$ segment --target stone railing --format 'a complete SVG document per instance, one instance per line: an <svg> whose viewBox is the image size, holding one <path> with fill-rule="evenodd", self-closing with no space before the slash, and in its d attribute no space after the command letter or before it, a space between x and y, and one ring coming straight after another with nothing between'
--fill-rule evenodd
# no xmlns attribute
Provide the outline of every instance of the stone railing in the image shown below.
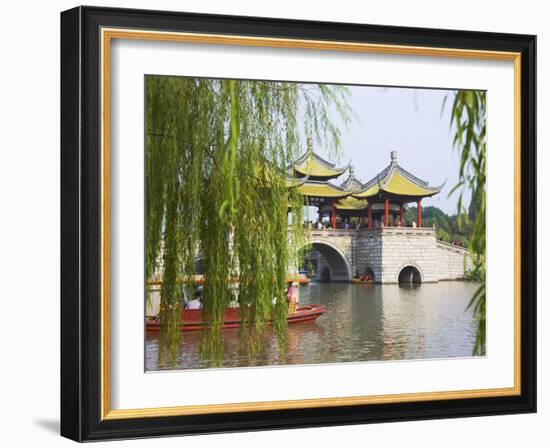
<svg viewBox="0 0 550 448"><path fill-rule="evenodd" d="M454 251L458 253L467 254L469 254L469 250L465 247L449 243L439 240L437 242L439 246L443 249Z"/></svg>
<svg viewBox="0 0 550 448"><path fill-rule="evenodd" d="M435 234L436 230L432 227L384 227L380 228L363 228L359 229L359 232L371 233L385 235L430 235Z"/></svg>
<svg viewBox="0 0 550 448"><path fill-rule="evenodd" d="M354 235L358 231L354 229L310 229L310 233L311 237L322 238L326 238L342 236L345 237Z"/></svg>

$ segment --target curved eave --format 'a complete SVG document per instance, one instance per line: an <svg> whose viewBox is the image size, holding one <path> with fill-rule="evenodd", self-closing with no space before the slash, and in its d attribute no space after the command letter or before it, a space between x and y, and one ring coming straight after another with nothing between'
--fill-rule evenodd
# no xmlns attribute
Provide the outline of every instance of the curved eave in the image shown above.
<svg viewBox="0 0 550 448"><path fill-rule="evenodd" d="M366 209L368 202L365 200L359 200L352 197L349 197L344 199L339 200L335 205L337 210L346 211L360 211Z"/></svg>
<svg viewBox="0 0 550 448"><path fill-rule="evenodd" d="M440 192L445 183L438 187L432 187L426 182L408 172L395 163L393 163L366 184L364 190L353 194L353 197L360 199L366 199L388 195L408 199L430 197Z"/></svg>
<svg viewBox="0 0 550 448"><path fill-rule="evenodd" d="M306 177L298 178L289 178L287 177L286 181L288 189L289 188L297 188L305 184L309 180L309 176L304 176Z"/></svg>
<svg viewBox="0 0 550 448"><path fill-rule="evenodd" d="M381 196L383 194L405 198L418 198L429 197L439 193L445 184L445 181L440 187L431 187L424 181L403 168L394 161L364 185L364 190L353 193L353 197L359 199L367 199Z"/></svg>
<svg viewBox="0 0 550 448"><path fill-rule="evenodd" d="M426 182L422 181L405 171L403 174L402 169L395 169L390 174L380 186L380 190L384 193L403 197L416 198L430 197L440 192L443 185L440 187L431 187Z"/></svg>
<svg viewBox="0 0 550 448"><path fill-rule="evenodd" d="M375 184L368 187L362 191L352 194L353 197L357 199L368 199L373 197L379 194L380 190L380 187L378 183L375 183Z"/></svg>
<svg viewBox="0 0 550 448"><path fill-rule="evenodd" d="M298 187L298 191L304 196L314 198L319 198L340 199L344 198L350 195L350 192L342 190L338 187L331 184L327 182L313 182L309 181L311 182L306 182Z"/></svg>
<svg viewBox="0 0 550 448"><path fill-rule="evenodd" d="M391 189L381 188L381 192L386 194L400 197L413 198L419 198L430 197L438 194L441 190L440 188L436 188L430 189L425 188L412 191L395 190Z"/></svg>
<svg viewBox="0 0 550 448"><path fill-rule="evenodd" d="M377 189L374 193L370 194L352 194L352 197L359 199L368 199L372 200L373 198L380 197L388 196L398 198L402 198L412 200L418 198L424 198L433 196L437 194L441 191L441 186L432 190L427 190L420 192L412 192L406 193L389 190L382 188Z"/></svg>
<svg viewBox="0 0 550 448"><path fill-rule="evenodd" d="M351 160L346 166L340 167L336 167L334 163L329 162L313 152L306 152L297 160L291 165L288 168L298 174L304 176L310 176L311 178L315 178L319 180L327 180L341 176L346 170L348 170L351 164Z"/></svg>
<svg viewBox="0 0 550 448"><path fill-rule="evenodd" d="M429 186L428 183L410 173L396 164L390 168L387 176L380 185L381 190L387 193L401 196L422 198L432 196L440 192L442 188Z"/></svg>
<svg viewBox="0 0 550 448"><path fill-rule="evenodd" d="M299 174L303 176L307 176L313 178L317 178L321 180L329 180L341 176L347 169L347 167L335 169L321 168L316 167L311 169L304 169L297 167L293 167L294 171Z"/></svg>

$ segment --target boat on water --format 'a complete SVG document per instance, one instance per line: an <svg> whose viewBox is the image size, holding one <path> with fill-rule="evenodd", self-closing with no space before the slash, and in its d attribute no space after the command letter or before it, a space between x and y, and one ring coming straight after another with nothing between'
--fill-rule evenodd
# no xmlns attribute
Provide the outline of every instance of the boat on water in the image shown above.
<svg viewBox="0 0 550 448"><path fill-rule="evenodd" d="M295 312L289 313L287 318L288 324L292 324L302 322L310 322L315 320L326 312L326 307L321 305L310 305L297 308ZM180 328L181 331L195 331L203 329L206 324L203 320L201 310L182 310ZM227 308L225 311L222 329L238 328L241 323L240 311L239 308ZM152 333L159 332L161 327L159 317L155 318L148 318L146 321L146 329L147 333Z"/></svg>
<svg viewBox="0 0 550 448"><path fill-rule="evenodd" d="M371 284L375 282L371 279L361 279L356 277L351 280L352 285L353 284Z"/></svg>

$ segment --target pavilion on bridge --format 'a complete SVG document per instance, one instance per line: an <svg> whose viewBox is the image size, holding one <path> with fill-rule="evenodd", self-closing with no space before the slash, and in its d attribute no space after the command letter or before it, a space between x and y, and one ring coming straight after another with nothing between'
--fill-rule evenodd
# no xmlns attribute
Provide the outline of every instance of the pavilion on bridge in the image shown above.
<svg viewBox="0 0 550 448"><path fill-rule="evenodd" d="M307 198L307 205L318 207L319 222L328 216L333 229L337 228L338 217L349 226L350 218L357 218L357 226L370 228L388 226L405 226L404 211L405 205L409 203L417 203L417 220L411 225L422 227L422 199L432 196L440 192L443 185L434 187L410 173L398 164L396 151L392 151L390 164L370 180L364 184L355 177L354 169L350 162L347 166L337 167L313 152L311 141L309 139L307 152L288 168L288 174L296 179L299 191ZM339 185L331 183L347 171L349 172L347 179Z"/></svg>
<svg viewBox="0 0 550 448"><path fill-rule="evenodd" d="M336 229L336 211L335 206L343 200L347 200L352 193L344 188L331 183L329 180L338 178L348 170L350 165L342 167L337 167L313 152L311 140L308 140L308 150L298 160L288 167L288 175L296 180L298 187L298 191L307 198L307 205L318 207L319 213L319 222L324 216L331 215L331 226Z"/></svg>

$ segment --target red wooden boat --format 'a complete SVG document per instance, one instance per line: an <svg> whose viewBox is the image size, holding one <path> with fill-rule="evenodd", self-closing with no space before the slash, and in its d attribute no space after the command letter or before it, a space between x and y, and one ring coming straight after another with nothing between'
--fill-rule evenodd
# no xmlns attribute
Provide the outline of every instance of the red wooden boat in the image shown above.
<svg viewBox="0 0 550 448"><path fill-rule="evenodd" d="M313 321L326 312L326 307L319 305L311 305L298 308L294 313L290 313L287 319L289 324L304 322ZM180 327L180 331L194 331L203 329L205 324L202 318L202 310L182 310L182 320ZM241 323L239 308L226 308L222 329L238 328ZM150 333L160 332L160 320L157 318L148 318L146 321L146 331Z"/></svg>

